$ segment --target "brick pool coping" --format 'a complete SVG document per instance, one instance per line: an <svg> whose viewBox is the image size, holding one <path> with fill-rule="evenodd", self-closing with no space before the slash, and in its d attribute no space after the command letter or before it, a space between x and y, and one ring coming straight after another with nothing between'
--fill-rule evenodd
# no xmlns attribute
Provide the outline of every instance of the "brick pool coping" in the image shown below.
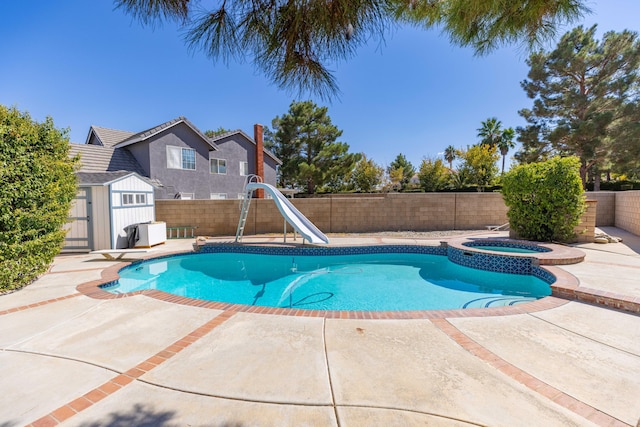
<svg viewBox="0 0 640 427"><path fill-rule="evenodd" d="M577 277L553 265L539 266L555 276L557 280L551 285L552 295L532 302L522 303L514 306L440 310L374 311L360 311L308 310L245 305L204 300L178 296L157 290L143 290L120 294L113 294L101 289L101 286L119 279L119 271L133 262L128 261L119 263L102 270L101 279L86 282L77 286L78 292L95 299L112 299L125 298L136 295L142 295L163 301L182 305L236 312L242 312L273 315L282 315L308 317L318 317L338 319L439 319L461 317L483 317L522 314L546 310L563 305L570 301L578 301L634 313L640 313L640 298L635 298L610 292L601 291L580 286ZM180 251L163 254L162 258L178 255L184 255L194 253L193 251ZM134 262L159 258L155 256L146 256ZM571 254L570 248L560 246ZM456 239L455 244L466 239Z"/></svg>

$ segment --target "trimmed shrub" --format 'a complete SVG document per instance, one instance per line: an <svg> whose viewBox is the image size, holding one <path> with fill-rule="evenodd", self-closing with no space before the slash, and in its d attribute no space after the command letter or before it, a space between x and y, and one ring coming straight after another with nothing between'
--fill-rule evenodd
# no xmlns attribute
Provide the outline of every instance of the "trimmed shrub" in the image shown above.
<svg viewBox="0 0 640 427"><path fill-rule="evenodd" d="M556 157L544 162L520 165L505 174L502 181L503 185L502 191L505 203L509 209L508 214L510 226L520 238L542 241L568 241L575 237L574 227L579 224L581 216L585 209L585 198L579 171L580 163L577 157Z"/></svg>
<svg viewBox="0 0 640 427"><path fill-rule="evenodd" d="M28 284L45 271L61 249L65 234L63 227L67 220L71 203L75 196L77 189L74 167L76 160L69 158L69 142L66 130L56 129L51 118L47 118L43 123L34 122L28 114L0 105L0 292L19 288Z"/></svg>

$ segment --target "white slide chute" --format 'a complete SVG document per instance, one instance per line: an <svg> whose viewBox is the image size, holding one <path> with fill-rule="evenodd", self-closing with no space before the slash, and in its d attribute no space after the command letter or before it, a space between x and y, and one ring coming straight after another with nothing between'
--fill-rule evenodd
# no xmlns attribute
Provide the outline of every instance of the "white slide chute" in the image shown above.
<svg viewBox="0 0 640 427"><path fill-rule="evenodd" d="M291 203L281 192L271 185L264 183L251 182L246 184L245 191L264 189L272 198L281 214L290 225L310 243L319 244L323 243L328 244L330 239L323 233Z"/></svg>

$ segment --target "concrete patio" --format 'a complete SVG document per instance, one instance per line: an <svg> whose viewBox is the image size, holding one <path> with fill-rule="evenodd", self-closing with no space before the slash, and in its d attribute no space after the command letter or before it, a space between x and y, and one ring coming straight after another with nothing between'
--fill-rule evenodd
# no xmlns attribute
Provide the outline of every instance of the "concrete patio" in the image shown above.
<svg viewBox="0 0 640 427"><path fill-rule="evenodd" d="M599 306L570 301L550 310L504 316L409 320L354 320L258 314L181 305L140 295L108 300L93 299L75 290L78 284L100 279L103 270L116 264L97 255L79 254L58 256L49 272L25 289L0 297L0 426L244 426L517 426L636 426L640 421L640 316ZM587 255L584 263L561 267L578 278L582 286L640 300L640 238L615 228L602 228L607 233L624 238L624 243L578 245ZM419 239L329 235L332 245L368 244L434 243ZM193 240L171 240L146 256L191 249ZM264 236L245 238L245 242L266 240ZM505 236L502 231L482 235Z"/></svg>

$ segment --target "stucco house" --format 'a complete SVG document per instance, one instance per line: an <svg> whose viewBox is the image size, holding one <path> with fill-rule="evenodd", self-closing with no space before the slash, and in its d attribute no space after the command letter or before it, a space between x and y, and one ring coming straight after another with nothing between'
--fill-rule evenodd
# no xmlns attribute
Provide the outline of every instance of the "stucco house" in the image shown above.
<svg viewBox="0 0 640 427"><path fill-rule="evenodd" d="M275 185L277 168L282 162L263 146L262 125L254 125L254 139L239 129L210 138L184 117L179 117L154 127L137 133L91 126L85 144L71 144L71 155L81 154L81 172L108 172L126 170L148 178L155 186L155 199L215 199L238 198L242 193L245 177L251 173L261 176L264 182Z"/></svg>

